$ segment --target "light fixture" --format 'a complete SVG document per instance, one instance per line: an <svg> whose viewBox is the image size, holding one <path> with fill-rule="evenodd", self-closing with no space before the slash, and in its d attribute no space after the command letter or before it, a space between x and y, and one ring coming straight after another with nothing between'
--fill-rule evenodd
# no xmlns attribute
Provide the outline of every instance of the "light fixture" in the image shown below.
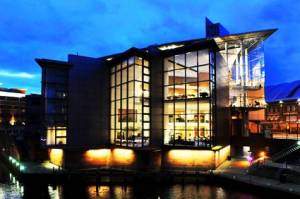
<svg viewBox="0 0 300 199"><path fill-rule="evenodd" d="M260 153L260 157L265 157L265 152L263 151L261 152Z"/></svg>

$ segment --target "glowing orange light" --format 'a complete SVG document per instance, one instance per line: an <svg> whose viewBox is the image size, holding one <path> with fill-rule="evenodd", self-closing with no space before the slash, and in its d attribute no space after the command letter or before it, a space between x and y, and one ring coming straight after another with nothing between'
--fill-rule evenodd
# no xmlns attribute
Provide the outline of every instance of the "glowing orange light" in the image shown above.
<svg viewBox="0 0 300 199"><path fill-rule="evenodd" d="M214 152L209 150L188 150L182 149L184 150L178 149L173 149L175 150L170 150L167 154L167 158L169 162L170 163L174 165L183 166L201 165L206 164L213 164L214 158Z"/></svg>
<svg viewBox="0 0 300 199"><path fill-rule="evenodd" d="M49 158L50 156L50 162L56 165L61 166L63 165L63 150L61 149L50 149Z"/></svg>
<svg viewBox="0 0 300 199"><path fill-rule="evenodd" d="M89 150L84 153L84 157L85 161L86 161L91 164L95 164L99 165L100 164L104 165L108 164L111 154L111 153L110 149L92 149L94 150Z"/></svg>
<svg viewBox="0 0 300 199"><path fill-rule="evenodd" d="M265 157L265 152L260 152L260 157Z"/></svg>
<svg viewBox="0 0 300 199"><path fill-rule="evenodd" d="M13 114L9 122L12 126L14 126L16 122L14 115Z"/></svg>
<svg viewBox="0 0 300 199"><path fill-rule="evenodd" d="M120 149L116 148L118 149L113 149L112 155L114 160L116 163L125 164L131 164L133 163L135 159L135 155L133 150L129 149Z"/></svg>

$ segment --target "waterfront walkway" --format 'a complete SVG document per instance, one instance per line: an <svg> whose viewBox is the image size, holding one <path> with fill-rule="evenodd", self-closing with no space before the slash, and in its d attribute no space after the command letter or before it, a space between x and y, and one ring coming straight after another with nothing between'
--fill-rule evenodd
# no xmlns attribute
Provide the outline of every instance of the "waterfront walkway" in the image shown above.
<svg viewBox="0 0 300 199"><path fill-rule="evenodd" d="M250 175L249 172L249 168L250 164L247 160L243 159L234 159L230 161L227 161L214 171L214 174L218 176L236 181L241 182L252 185L266 188L290 193L295 194L300 196L300 186L299 184L289 183L283 183L278 180L258 176Z"/></svg>

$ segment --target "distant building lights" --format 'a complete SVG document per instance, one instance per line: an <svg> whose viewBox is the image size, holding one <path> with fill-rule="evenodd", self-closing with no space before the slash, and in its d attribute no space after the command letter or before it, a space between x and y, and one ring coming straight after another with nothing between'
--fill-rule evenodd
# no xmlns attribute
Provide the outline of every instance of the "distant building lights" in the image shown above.
<svg viewBox="0 0 300 199"><path fill-rule="evenodd" d="M280 99L279 104L283 104L283 101L281 100Z"/></svg>

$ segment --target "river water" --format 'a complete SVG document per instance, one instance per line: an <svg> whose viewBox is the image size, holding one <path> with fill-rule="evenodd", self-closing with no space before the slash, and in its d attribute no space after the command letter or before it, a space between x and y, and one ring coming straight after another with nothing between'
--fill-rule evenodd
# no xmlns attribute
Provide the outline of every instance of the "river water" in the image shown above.
<svg viewBox="0 0 300 199"><path fill-rule="evenodd" d="M55 187L49 186L23 185L17 181L15 177L11 174L0 164L0 199L32 199L36 198L41 199L92 199L113 198L120 199L122 198L131 199L135 198L140 199L180 199L184 198L189 199L194 199L198 198L203 199L255 199L266 198L261 195L239 190L220 187L218 186L188 184L166 185L144 184L123 186L119 185L105 186L99 186L98 190L95 186L59 186Z"/></svg>

